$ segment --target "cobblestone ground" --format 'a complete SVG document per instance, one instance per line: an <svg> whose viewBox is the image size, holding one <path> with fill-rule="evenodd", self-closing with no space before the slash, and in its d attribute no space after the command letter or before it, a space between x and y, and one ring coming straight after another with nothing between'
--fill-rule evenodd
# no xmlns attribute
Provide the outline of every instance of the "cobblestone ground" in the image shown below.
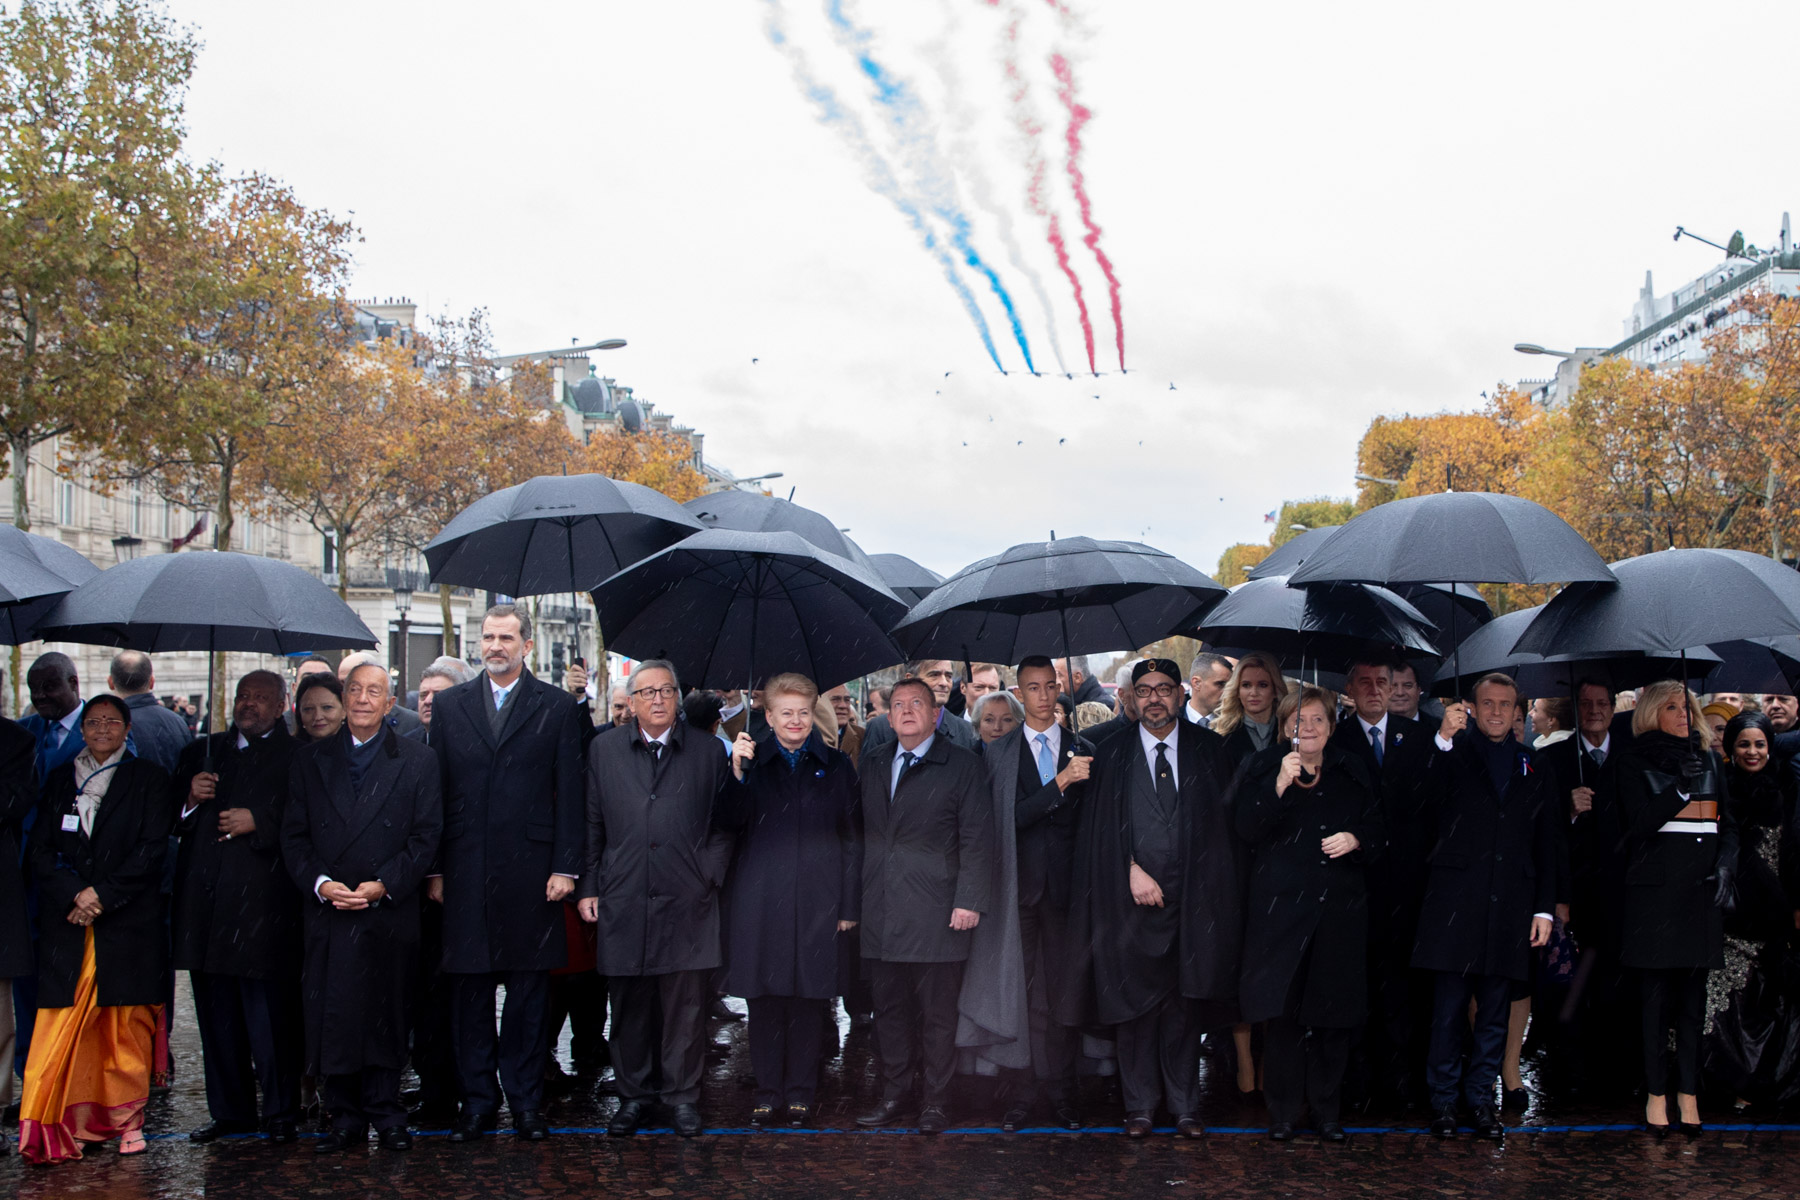
<svg viewBox="0 0 1800 1200"><path fill-rule="evenodd" d="M980 1198L1263 1197L1409 1196L1792 1197L1800 1194L1800 1125L1714 1124L1700 1137L1656 1142L1626 1122L1629 1113L1541 1105L1520 1118L1503 1146L1461 1138L1441 1143L1407 1121L1354 1122L1348 1146L1327 1146L1308 1134L1285 1146L1266 1140L1262 1108L1236 1100L1229 1079L1211 1080L1208 1139L1183 1143L1165 1134L1137 1144L1118 1134L1119 1106L1105 1081L1092 1081L1084 1100L1093 1128L1081 1133L993 1131L997 1110L975 1091L961 1099L958 1129L939 1137L855 1130L853 1117L876 1093L866 1031L849 1032L821 1092L819 1130L753 1134L741 1129L750 1102L743 1025L719 1024L713 1036L732 1046L730 1057L712 1064L702 1106L713 1132L687 1141L665 1131L609 1140L601 1129L616 1103L608 1075L582 1081L550 1110L557 1134L544 1143L524 1144L505 1133L462 1147L426 1132L409 1155L370 1149L320 1157L308 1139L280 1148L251 1137L195 1147L184 1134L206 1120L191 1007L184 978L173 1037L181 1073L174 1090L151 1101L148 1152L124 1160L108 1145L82 1161L51 1168L26 1168L14 1155L0 1161L0 1195L95 1198L368 1196L462 1198L591 1196Z"/></svg>

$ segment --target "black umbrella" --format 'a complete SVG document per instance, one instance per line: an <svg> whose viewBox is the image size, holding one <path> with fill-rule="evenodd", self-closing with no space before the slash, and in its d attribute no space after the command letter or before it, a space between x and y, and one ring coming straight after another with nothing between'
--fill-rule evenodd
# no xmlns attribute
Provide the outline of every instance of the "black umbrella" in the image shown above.
<svg viewBox="0 0 1800 1200"><path fill-rule="evenodd" d="M1800 694L1800 637L1788 636L1776 638L1745 639L1711 644L1707 649L1723 660L1706 674L1700 689L1706 692L1770 693L1784 695Z"/></svg>
<svg viewBox="0 0 1800 1200"><path fill-rule="evenodd" d="M1245 572L1246 578L1252 580L1268 577L1292 575L1310 555L1342 526L1330 525L1311 528L1303 531L1274 548L1270 554Z"/></svg>
<svg viewBox="0 0 1800 1200"><path fill-rule="evenodd" d="M1496 671L1513 677L1524 697L1567 696L1574 698L1580 681L1590 679L1616 692L1679 676L1684 671L1680 657L1625 653L1608 656L1542 655L1513 649L1518 637L1543 610L1540 606L1504 614L1471 634L1459 645L1458 668L1445 664L1431 684L1430 694L1442 697L1464 696L1482 676ZM1721 665L1721 656L1700 647L1689 655L1688 677L1696 682Z"/></svg>
<svg viewBox="0 0 1800 1200"><path fill-rule="evenodd" d="M55 539L23 531L11 525L0 525L0 643L15 646L35 638L34 626L67 593L101 573L99 568L78 552Z"/></svg>
<svg viewBox="0 0 1800 1200"><path fill-rule="evenodd" d="M1442 631L1454 626L1460 630L1474 630L1494 620L1493 610L1475 586L1467 583L1417 583L1394 585L1390 590L1406 599L1423 613Z"/></svg>
<svg viewBox="0 0 1800 1200"><path fill-rule="evenodd" d="M910 607L917 604L926 595L944 582L944 577L900 554L884 553L867 556L878 575L897 596Z"/></svg>
<svg viewBox="0 0 1800 1200"><path fill-rule="evenodd" d="M434 582L492 591L513 597L586 591L624 567L700 529L702 525L674 501L651 488L594 474L541 476L483 497L457 514L423 550Z"/></svg>
<svg viewBox="0 0 1800 1200"><path fill-rule="evenodd" d="M1371 652L1415 656L1437 656L1434 626L1418 609L1387 588L1358 584L1329 584L1306 588L1290 587L1288 577L1274 576L1250 581L1233 588L1192 632L1212 646L1230 651L1260 650L1276 656L1283 666L1342 672L1352 658Z"/></svg>
<svg viewBox="0 0 1800 1200"><path fill-rule="evenodd" d="M730 489L705 495L686 502L683 507L705 527L746 532L793 532L819 548L867 568L871 567L869 556L830 519L814 510L757 492Z"/></svg>
<svg viewBox="0 0 1800 1200"><path fill-rule="evenodd" d="M886 630L905 613L905 605L868 569L821 549L793 532L760 533L710 528L624 569L591 591L597 614L611 649L634 658L668 658L688 684L731 687L789 670L805 674L823 690L903 657Z"/></svg>
<svg viewBox="0 0 1800 1200"><path fill-rule="evenodd" d="M63 597L40 624L34 634L41 639L134 648L150 653L202 650L209 652L209 715L212 710L210 655L221 650L283 655L345 648L374 649L378 643L372 632L332 590L298 566L261 556L224 551L201 551L157 555L124 562L104 571Z"/></svg>

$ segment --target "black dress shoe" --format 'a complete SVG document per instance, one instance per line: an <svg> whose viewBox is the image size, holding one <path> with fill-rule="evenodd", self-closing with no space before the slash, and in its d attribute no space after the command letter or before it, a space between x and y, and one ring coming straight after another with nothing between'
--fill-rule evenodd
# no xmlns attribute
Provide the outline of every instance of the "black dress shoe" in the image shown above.
<svg viewBox="0 0 1800 1200"><path fill-rule="evenodd" d="M797 1102L786 1105L786 1115L789 1126L795 1128L806 1128L812 1120L812 1112L809 1105Z"/></svg>
<svg viewBox="0 0 1800 1200"><path fill-rule="evenodd" d="M266 1131L268 1139L273 1144L290 1144L297 1140L298 1132L296 1122L289 1120L278 1120L270 1123Z"/></svg>
<svg viewBox="0 0 1800 1200"><path fill-rule="evenodd" d="M1196 1114L1190 1113L1177 1114L1176 1123L1176 1136L1197 1139L1204 1137L1206 1132L1204 1124Z"/></svg>
<svg viewBox="0 0 1800 1200"><path fill-rule="evenodd" d="M513 1115L513 1126L516 1135L531 1141L541 1141L549 1136L549 1126L542 1114L535 1110L523 1110Z"/></svg>
<svg viewBox="0 0 1800 1200"><path fill-rule="evenodd" d="M1083 1128L1084 1122L1080 1111L1072 1102L1064 1100L1055 1102L1053 1112L1055 1123L1069 1130L1079 1130Z"/></svg>
<svg viewBox="0 0 1800 1200"><path fill-rule="evenodd" d="M447 1139L453 1143L464 1143L477 1140L484 1134L493 1132L497 1127L497 1120L495 1114L470 1114L466 1113L459 1116L452 1126Z"/></svg>
<svg viewBox="0 0 1800 1200"><path fill-rule="evenodd" d="M680 1104L675 1107L672 1122L675 1133L684 1138L690 1138L699 1134L703 1128L702 1115L695 1104Z"/></svg>
<svg viewBox="0 0 1800 1200"><path fill-rule="evenodd" d="M730 1021L740 1021L744 1019L742 1015L731 1009L722 997L716 997L709 1006L708 1017L715 1020Z"/></svg>
<svg viewBox="0 0 1800 1200"><path fill-rule="evenodd" d="M609 1136L628 1136L634 1134L645 1121L645 1106L641 1101L624 1101L608 1123L607 1132Z"/></svg>
<svg viewBox="0 0 1800 1200"><path fill-rule="evenodd" d="M1451 1138L1456 1136L1459 1126L1457 1115L1453 1108L1439 1109L1430 1126L1430 1132L1435 1136L1441 1138Z"/></svg>
<svg viewBox="0 0 1800 1200"><path fill-rule="evenodd" d="M1269 1128L1269 1137L1273 1140L1284 1142L1291 1141L1295 1136L1295 1128L1291 1122L1273 1122Z"/></svg>
<svg viewBox="0 0 1800 1200"><path fill-rule="evenodd" d="M1126 1136L1135 1139L1142 1139L1148 1137L1153 1130L1153 1122L1149 1113L1141 1112L1129 1112L1126 1117L1124 1125Z"/></svg>
<svg viewBox="0 0 1800 1200"><path fill-rule="evenodd" d="M1015 1106L1008 1109L1002 1117L1001 1126L1003 1132L1016 1132L1028 1123L1030 1115L1029 1110L1023 1106Z"/></svg>
<svg viewBox="0 0 1800 1200"><path fill-rule="evenodd" d="M919 1132L926 1134L938 1134L944 1132L951 1123L945 1108L938 1105L925 1105L921 1110L918 1125Z"/></svg>
<svg viewBox="0 0 1800 1200"><path fill-rule="evenodd" d="M1510 1111L1524 1111L1529 1108L1531 1096L1529 1090L1523 1087L1515 1089L1502 1087L1502 1109Z"/></svg>
<svg viewBox="0 0 1800 1200"><path fill-rule="evenodd" d="M1347 1134L1342 1124L1338 1122L1323 1122L1320 1127L1320 1135L1323 1140L1330 1143L1342 1143L1347 1141Z"/></svg>
<svg viewBox="0 0 1800 1200"><path fill-rule="evenodd" d="M252 1133L256 1132L256 1128L252 1123L233 1121L215 1120L189 1133L190 1141L201 1144L210 1143L222 1137Z"/></svg>
<svg viewBox="0 0 1800 1200"><path fill-rule="evenodd" d="M1690 1138L1700 1136L1704 1131L1704 1126L1702 1122L1678 1122L1677 1126L1682 1134Z"/></svg>
<svg viewBox="0 0 1800 1200"><path fill-rule="evenodd" d="M352 1131L334 1128L326 1133L314 1147L314 1151L319 1154L340 1152L358 1145L366 1145L367 1139L366 1131Z"/></svg>
<svg viewBox="0 0 1800 1200"><path fill-rule="evenodd" d="M903 1102L896 1100L882 1100L876 1108L857 1117L857 1125L867 1128L885 1127L897 1123L904 1114Z"/></svg>
<svg viewBox="0 0 1800 1200"><path fill-rule="evenodd" d="M1505 1135L1505 1126L1501 1121L1497 1110L1492 1105L1481 1105L1474 1109L1471 1122L1476 1138L1488 1140L1503 1140Z"/></svg>
<svg viewBox="0 0 1800 1200"><path fill-rule="evenodd" d="M757 1104L751 1109L749 1124L752 1129L763 1129L774 1123L775 1117L775 1110L773 1106L768 1104Z"/></svg>
<svg viewBox="0 0 1800 1200"><path fill-rule="evenodd" d="M732 1048L731 1042L709 1042L705 1049L705 1056L708 1061L716 1062L723 1061L729 1058Z"/></svg>
<svg viewBox="0 0 1800 1200"><path fill-rule="evenodd" d="M413 1145L413 1138L409 1129L403 1125L378 1131L378 1142L383 1149L399 1152L410 1151Z"/></svg>

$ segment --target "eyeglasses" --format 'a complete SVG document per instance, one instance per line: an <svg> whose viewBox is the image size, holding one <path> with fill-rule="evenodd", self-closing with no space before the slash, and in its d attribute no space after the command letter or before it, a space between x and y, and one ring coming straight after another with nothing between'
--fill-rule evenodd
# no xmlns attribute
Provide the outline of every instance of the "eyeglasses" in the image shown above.
<svg viewBox="0 0 1800 1200"><path fill-rule="evenodd" d="M116 718L104 717L83 718L80 724L85 729L101 730L123 728L126 722Z"/></svg>
<svg viewBox="0 0 1800 1200"><path fill-rule="evenodd" d="M678 694L678 689L673 685L661 685L659 686L649 686L632 691L631 695L647 699L672 699Z"/></svg>
<svg viewBox="0 0 1800 1200"><path fill-rule="evenodd" d="M1139 699L1148 699L1154 697L1164 699L1172 698L1177 692L1178 686L1173 684L1162 684L1158 685L1139 685L1134 688L1134 694Z"/></svg>

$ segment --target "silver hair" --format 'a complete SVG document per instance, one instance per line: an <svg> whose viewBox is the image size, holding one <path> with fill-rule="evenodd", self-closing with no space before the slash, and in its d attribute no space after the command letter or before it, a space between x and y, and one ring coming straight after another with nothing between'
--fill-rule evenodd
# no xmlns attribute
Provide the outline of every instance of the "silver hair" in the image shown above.
<svg viewBox="0 0 1800 1200"><path fill-rule="evenodd" d="M982 718L984 708L995 702L1005 702L1009 707L1015 720L1022 723L1026 716L1021 702L1009 691L1003 689L985 694L977 700L970 712L970 723L978 727Z"/></svg>
<svg viewBox="0 0 1800 1200"><path fill-rule="evenodd" d="M681 687L678 674L673 664L665 659L652 659L640 660L633 672L634 678L637 673L647 669L657 669L665 671L670 674L672 682L679 692Z"/></svg>
<svg viewBox="0 0 1800 1200"><path fill-rule="evenodd" d="M1126 659L1114 672L1114 681L1116 685L1122 688L1130 685L1132 671L1136 664L1144 660L1140 655Z"/></svg>
<svg viewBox="0 0 1800 1200"><path fill-rule="evenodd" d="M475 677L475 671L465 662L459 658L447 655L438 657L421 672L421 680L425 678L442 678L455 685L467 682Z"/></svg>
<svg viewBox="0 0 1800 1200"><path fill-rule="evenodd" d="M338 674L340 679L347 679L350 673L364 665L385 666L381 659L371 651L359 651L345 656L338 664Z"/></svg>

